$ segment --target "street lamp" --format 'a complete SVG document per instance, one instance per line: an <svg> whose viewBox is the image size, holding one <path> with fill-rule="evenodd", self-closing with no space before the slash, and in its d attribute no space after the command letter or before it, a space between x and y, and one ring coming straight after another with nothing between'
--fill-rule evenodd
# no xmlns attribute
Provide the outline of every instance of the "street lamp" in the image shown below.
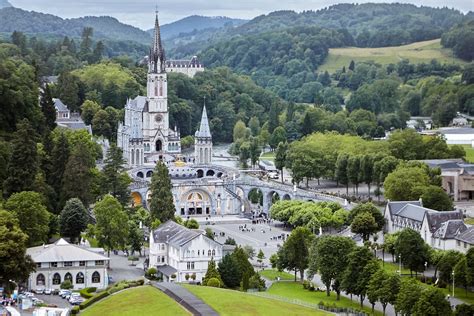
<svg viewBox="0 0 474 316"><path fill-rule="evenodd" d="M455 273L453 269L452 274L453 283L452 286L452 295L453 299L455 297L454 293L455 279Z"/></svg>
<svg viewBox="0 0 474 316"><path fill-rule="evenodd" d="M427 269L428 262L425 262L424 264L425 268L423 272L423 276L425 276L425 272Z"/></svg>
<svg viewBox="0 0 474 316"><path fill-rule="evenodd" d="M400 253L398 257L399 261L399 273L401 277L402 274L402 270L401 259L401 255Z"/></svg>

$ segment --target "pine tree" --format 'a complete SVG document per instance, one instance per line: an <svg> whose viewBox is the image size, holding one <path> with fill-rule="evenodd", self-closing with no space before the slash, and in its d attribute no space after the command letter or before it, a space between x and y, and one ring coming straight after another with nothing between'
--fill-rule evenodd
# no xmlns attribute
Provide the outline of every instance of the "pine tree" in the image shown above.
<svg viewBox="0 0 474 316"><path fill-rule="evenodd" d="M130 178L124 170L125 161L122 154L122 150L114 144L112 144L108 151L107 156L105 162L105 166L102 171L102 187L104 190L106 192L117 198L123 206L127 205L129 202L131 197L129 187L131 180Z"/></svg>
<svg viewBox="0 0 474 316"><path fill-rule="evenodd" d="M35 141L35 133L31 125L27 119L23 120L17 124L17 131L13 134L13 138L11 142L11 158L7 168L8 176L4 184L4 194L7 197L16 192L27 191L32 189L38 168L38 164L37 145Z"/></svg>
<svg viewBox="0 0 474 316"><path fill-rule="evenodd" d="M51 88L50 90L49 85L46 84L42 93L41 94L41 98L40 102L41 110L45 119L46 126L50 131L54 129L56 126L56 111L52 97Z"/></svg>
<svg viewBox="0 0 474 316"><path fill-rule="evenodd" d="M151 194L151 199L149 208L153 219L159 219L163 223L169 220L174 218L175 209L172 192L171 193L172 187L171 182L167 167L161 162L158 162L155 168L154 173L152 177L150 188Z"/></svg>
<svg viewBox="0 0 474 316"><path fill-rule="evenodd" d="M269 111L268 130L271 135L275 129L279 126L279 116L278 118L279 112L278 106L276 103L272 103L272 104Z"/></svg>
<svg viewBox="0 0 474 316"><path fill-rule="evenodd" d="M72 198L67 201L65 206L60 215L60 228L61 236L69 237L72 242L75 242L80 236L81 232L87 228L88 220L88 215L86 209L80 200L76 198Z"/></svg>
<svg viewBox="0 0 474 316"><path fill-rule="evenodd" d="M314 126L310 116L308 112L305 113L307 114L305 114L301 128L301 132L303 135L304 136L311 134L314 130Z"/></svg>
<svg viewBox="0 0 474 316"><path fill-rule="evenodd" d="M47 173L47 181L53 188L58 196L62 195L61 194L62 188L62 181L67 162L69 158L70 154L69 142L67 137L64 133L60 133L58 138L54 145L51 155L51 159L52 169L48 176Z"/></svg>
<svg viewBox="0 0 474 316"><path fill-rule="evenodd" d="M239 287L242 276L239 271L238 266L234 258L229 254L227 254L218 265L218 271L224 284L228 288L235 288Z"/></svg>
<svg viewBox="0 0 474 316"><path fill-rule="evenodd" d="M354 71L355 67L355 63L354 60L351 60L349 67L349 70Z"/></svg>
<svg viewBox="0 0 474 316"><path fill-rule="evenodd" d="M204 278L203 277L202 283L203 285L207 285L207 283L210 279L215 278L219 280L221 285L223 284L221 277L218 271L217 271L215 262L211 256L211 259L208 264L208 268Z"/></svg>
<svg viewBox="0 0 474 316"><path fill-rule="evenodd" d="M322 85L326 87L330 85L331 83L331 79L329 74L328 71L326 71L319 76L319 80Z"/></svg>
<svg viewBox="0 0 474 316"><path fill-rule="evenodd" d="M63 177L60 204L60 208L68 200L75 197L80 199L85 206L87 207L91 201L91 192L92 174L91 170L94 166L94 160L91 151L84 143L81 142L76 145L71 154L66 165Z"/></svg>
<svg viewBox="0 0 474 316"><path fill-rule="evenodd" d="M276 150L275 161L275 167L279 170L280 170L282 184L284 182L283 177L283 168L285 167L287 158L288 144L287 142L280 142Z"/></svg>

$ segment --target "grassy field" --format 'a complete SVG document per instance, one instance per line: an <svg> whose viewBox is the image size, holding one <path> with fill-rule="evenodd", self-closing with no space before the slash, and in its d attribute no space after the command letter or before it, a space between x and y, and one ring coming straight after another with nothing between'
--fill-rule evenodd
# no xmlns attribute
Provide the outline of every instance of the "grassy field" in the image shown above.
<svg viewBox="0 0 474 316"><path fill-rule="evenodd" d="M283 271L281 272L277 271L279 270L271 269L267 269L265 270L259 271L259 274L263 277L269 280L276 280L277 277L280 277L280 280L294 280L294 275ZM297 277L299 278L299 274Z"/></svg>
<svg viewBox="0 0 474 316"><path fill-rule="evenodd" d="M169 316L192 315L177 303L159 290L149 286L143 286L123 291L116 294L94 304L79 314L85 316L110 315L130 316L135 315L165 315Z"/></svg>
<svg viewBox="0 0 474 316"><path fill-rule="evenodd" d="M472 225L474 225L474 218L466 218L464 222L467 224Z"/></svg>
<svg viewBox="0 0 474 316"><path fill-rule="evenodd" d="M221 316L268 315L276 316L281 315L287 316L294 315L310 315L321 316L330 314L318 310L314 310L301 306L276 300L259 297L249 294L232 290L190 285L183 285L217 311Z"/></svg>
<svg viewBox="0 0 474 316"><path fill-rule="evenodd" d="M326 292L317 292L315 291L311 292L302 288L304 287L298 282L277 282L272 285L268 291L271 295L272 294L289 298L297 299L311 303L316 304L322 301L326 303L335 304L339 307L345 307L350 308L360 309L360 305L358 299L355 295L352 301L345 297L341 296L339 301L336 300L336 294L332 291L330 297L326 296ZM364 307L364 311L371 315L371 308L368 307ZM375 315L382 315L382 312L376 312Z"/></svg>
<svg viewBox="0 0 474 316"><path fill-rule="evenodd" d="M399 264L397 263L385 262L383 267L384 267L385 270L390 273L399 273ZM404 275L408 275L410 274L410 270L402 267L402 274Z"/></svg>
<svg viewBox="0 0 474 316"><path fill-rule="evenodd" d="M269 160L273 161L275 158L275 152L267 152L263 153L260 157L260 160Z"/></svg>
<svg viewBox="0 0 474 316"><path fill-rule="evenodd" d="M325 62L317 70L322 71L334 72L344 66L347 68L352 59L356 62L371 61L382 64L397 63L402 59L407 59L413 63L429 62L433 59L437 60L441 63L465 63L459 59L453 57L452 51L441 47L440 38L435 40L423 41L401 46L376 48L357 48L353 47L347 48L334 48L329 50L329 55Z"/></svg>

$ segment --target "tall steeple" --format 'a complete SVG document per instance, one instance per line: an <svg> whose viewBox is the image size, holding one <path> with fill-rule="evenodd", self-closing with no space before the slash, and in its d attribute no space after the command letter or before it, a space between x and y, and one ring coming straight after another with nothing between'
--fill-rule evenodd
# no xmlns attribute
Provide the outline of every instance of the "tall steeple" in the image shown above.
<svg viewBox="0 0 474 316"><path fill-rule="evenodd" d="M155 27L154 32L154 38L153 45L150 50L149 59L149 73L163 73L165 70L165 55L161 40L160 27L158 17L158 11L156 11Z"/></svg>
<svg viewBox="0 0 474 316"><path fill-rule="evenodd" d="M195 136L198 137L206 138L210 138L212 137L211 134L208 120L206 108L205 104L204 104L200 126L199 130L196 132Z"/></svg>

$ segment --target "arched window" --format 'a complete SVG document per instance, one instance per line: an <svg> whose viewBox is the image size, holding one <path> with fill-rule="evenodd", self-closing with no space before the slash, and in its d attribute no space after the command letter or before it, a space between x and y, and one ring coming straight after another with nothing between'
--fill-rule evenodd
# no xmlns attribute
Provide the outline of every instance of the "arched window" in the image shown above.
<svg viewBox="0 0 474 316"><path fill-rule="evenodd" d="M141 164L140 159L140 152L137 148L136 153L136 164L139 165Z"/></svg>
<svg viewBox="0 0 474 316"><path fill-rule="evenodd" d="M135 163L135 150L133 149L131 149L131 164L134 165Z"/></svg>
<svg viewBox="0 0 474 316"><path fill-rule="evenodd" d="M42 274L38 274L36 280L36 285L43 286L45 285L45 276Z"/></svg>
<svg viewBox="0 0 474 316"><path fill-rule="evenodd" d="M99 272L95 271L92 275L92 283L100 283L100 276Z"/></svg>
<svg viewBox="0 0 474 316"><path fill-rule="evenodd" d="M59 273L55 273L53 276L52 283L55 285L57 285L61 284L61 275L60 277Z"/></svg>
<svg viewBox="0 0 474 316"><path fill-rule="evenodd" d="M211 250L208 250L208 256L211 256Z"/></svg>
<svg viewBox="0 0 474 316"><path fill-rule="evenodd" d="M200 256L200 250L198 250L197 255Z"/></svg>
<svg viewBox="0 0 474 316"><path fill-rule="evenodd" d="M80 273L77 273L76 278L76 284L84 284L84 274L82 272L78 272Z"/></svg>
<svg viewBox="0 0 474 316"><path fill-rule="evenodd" d="M215 256L215 250L213 248L212 252L212 256Z"/></svg>
<svg viewBox="0 0 474 316"><path fill-rule="evenodd" d="M73 282L73 278L71 274L72 273L66 273L64 277L64 281L69 280L72 284Z"/></svg>

